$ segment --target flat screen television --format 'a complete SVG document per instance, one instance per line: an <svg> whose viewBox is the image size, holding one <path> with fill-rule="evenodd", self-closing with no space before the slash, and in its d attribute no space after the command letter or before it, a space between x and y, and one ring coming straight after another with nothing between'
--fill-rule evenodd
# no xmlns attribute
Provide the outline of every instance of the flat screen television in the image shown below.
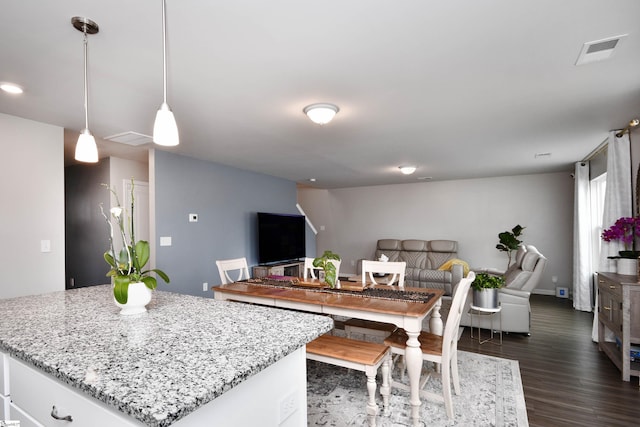
<svg viewBox="0 0 640 427"><path fill-rule="evenodd" d="M272 213L258 212L258 256L260 264L265 264L292 260L302 258L306 256L305 228L305 217L301 215L282 214Z"/></svg>

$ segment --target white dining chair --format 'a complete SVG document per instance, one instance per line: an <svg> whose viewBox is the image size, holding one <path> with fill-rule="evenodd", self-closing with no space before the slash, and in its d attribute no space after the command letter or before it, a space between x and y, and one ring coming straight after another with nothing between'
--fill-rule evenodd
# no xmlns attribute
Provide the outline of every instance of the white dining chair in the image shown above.
<svg viewBox="0 0 640 427"><path fill-rule="evenodd" d="M397 283L397 287L402 290L404 287L406 264L406 262L390 262L378 261L362 260L362 284L365 285L368 283L374 284L383 284L391 286ZM391 278L386 277L384 280L377 281L375 275L376 274L383 274L386 276L392 274Z"/></svg>
<svg viewBox="0 0 640 427"><path fill-rule="evenodd" d="M241 258L222 260L217 260L216 262L219 272L222 285L230 283L237 281L249 279L250 277L247 263L246 258ZM238 275L236 279L233 279L230 275L230 271L233 275L234 270L238 272Z"/></svg>
<svg viewBox="0 0 640 427"><path fill-rule="evenodd" d="M447 417L453 419L453 404L451 390L451 382L453 382L454 390L456 395L460 394L460 390L457 357L457 347L460 321L471 284L475 279L475 273L470 271L466 278L462 278L455 289L450 309L442 336L423 331L418 338L422 352L423 361L433 362L435 368L422 378L420 382L420 394L422 398L444 402ZM398 329L384 340L384 344L390 346L392 354L404 356L408 336L403 329ZM440 394L422 390L431 376L440 376L442 385ZM410 390L407 384L390 380L392 386L404 390Z"/></svg>
<svg viewBox="0 0 640 427"><path fill-rule="evenodd" d="M304 260L304 264L303 279L309 279L307 278L316 279L315 270L322 270L322 268L313 266L314 258L306 257ZM336 268L336 277L338 279L341 262L341 260L329 260L329 262L333 263Z"/></svg>
<svg viewBox="0 0 640 427"><path fill-rule="evenodd" d="M404 285L406 262L389 262L362 260L362 282L363 286L381 284L392 286L397 283L396 287L400 290L404 290ZM345 321L344 326L345 333L347 337L351 338L353 333L357 333L366 336L374 337L374 341L379 341L387 337L397 329L396 325L389 323L351 318ZM385 279L378 278L378 282L374 274L385 274ZM391 275L390 279L387 275Z"/></svg>

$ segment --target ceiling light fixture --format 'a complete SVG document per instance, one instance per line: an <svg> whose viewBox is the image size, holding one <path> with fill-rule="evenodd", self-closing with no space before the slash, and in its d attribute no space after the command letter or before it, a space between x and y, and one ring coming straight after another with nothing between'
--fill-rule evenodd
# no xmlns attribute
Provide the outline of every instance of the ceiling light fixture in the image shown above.
<svg viewBox="0 0 640 427"><path fill-rule="evenodd" d="M81 17L73 17L71 20L72 26L83 33L84 71L84 99L85 121L85 127L81 132L76 145L75 154L75 159L82 162L93 163L98 162L98 153L95 139L89 130L88 121L88 79L87 66L88 34L94 34L98 33L99 29L98 25L93 21L89 19Z"/></svg>
<svg viewBox="0 0 640 427"><path fill-rule="evenodd" d="M333 119L337 112L339 112L339 108L335 105L326 103L317 103L306 106L303 111L309 118L311 120L315 123L322 125L329 123Z"/></svg>
<svg viewBox="0 0 640 427"><path fill-rule="evenodd" d="M175 118L173 113L167 103L167 71L166 48L166 1L162 0L163 38L163 77L164 95L163 102L157 112L154 124L153 135L153 140L156 144L164 146L175 146L179 144L179 135Z"/></svg>
<svg viewBox="0 0 640 427"><path fill-rule="evenodd" d="M417 167L415 166L400 166L399 168L402 173L406 175L410 175L414 173L416 171Z"/></svg>
<svg viewBox="0 0 640 427"><path fill-rule="evenodd" d="M22 94L23 92L23 88L18 85L8 82L4 82L0 83L0 89L8 93L13 94Z"/></svg>

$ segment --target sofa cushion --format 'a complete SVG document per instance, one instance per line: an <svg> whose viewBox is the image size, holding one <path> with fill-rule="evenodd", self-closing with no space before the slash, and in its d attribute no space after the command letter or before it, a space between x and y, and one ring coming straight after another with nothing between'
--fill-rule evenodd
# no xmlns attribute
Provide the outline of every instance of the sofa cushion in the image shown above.
<svg viewBox="0 0 640 427"><path fill-rule="evenodd" d="M382 240L378 240L377 247L377 249L382 250L386 250L399 251L401 248L401 241L396 239L380 239Z"/></svg>
<svg viewBox="0 0 640 427"><path fill-rule="evenodd" d="M519 270L515 270L505 277L505 281L509 284L506 286L510 289L521 289L527 282L532 274L532 271L526 271L517 269Z"/></svg>
<svg viewBox="0 0 640 427"><path fill-rule="evenodd" d="M457 252L457 241L445 240L432 240L428 242L429 246L428 250L435 252Z"/></svg>
<svg viewBox="0 0 640 427"><path fill-rule="evenodd" d="M388 259L388 261L395 262L399 261L399 255L401 247L401 241L393 239L383 239L379 240L376 248L374 260L379 260L383 253Z"/></svg>
<svg viewBox="0 0 640 427"><path fill-rule="evenodd" d="M521 265L521 269L525 271L530 271L531 273L534 269L539 258L539 254L538 254L534 252L527 252L522 259Z"/></svg>
<svg viewBox="0 0 640 427"><path fill-rule="evenodd" d="M405 251L417 251L426 252L428 249L428 241L422 240L403 240L402 243L402 250Z"/></svg>

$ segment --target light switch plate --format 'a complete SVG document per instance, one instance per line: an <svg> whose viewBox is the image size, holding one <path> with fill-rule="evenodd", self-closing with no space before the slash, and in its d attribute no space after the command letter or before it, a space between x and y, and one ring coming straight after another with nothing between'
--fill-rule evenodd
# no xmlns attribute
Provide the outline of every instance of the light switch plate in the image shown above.
<svg viewBox="0 0 640 427"><path fill-rule="evenodd" d="M171 236L163 236L161 237L160 238L160 246L171 246L172 244L172 240Z"/></svg>

